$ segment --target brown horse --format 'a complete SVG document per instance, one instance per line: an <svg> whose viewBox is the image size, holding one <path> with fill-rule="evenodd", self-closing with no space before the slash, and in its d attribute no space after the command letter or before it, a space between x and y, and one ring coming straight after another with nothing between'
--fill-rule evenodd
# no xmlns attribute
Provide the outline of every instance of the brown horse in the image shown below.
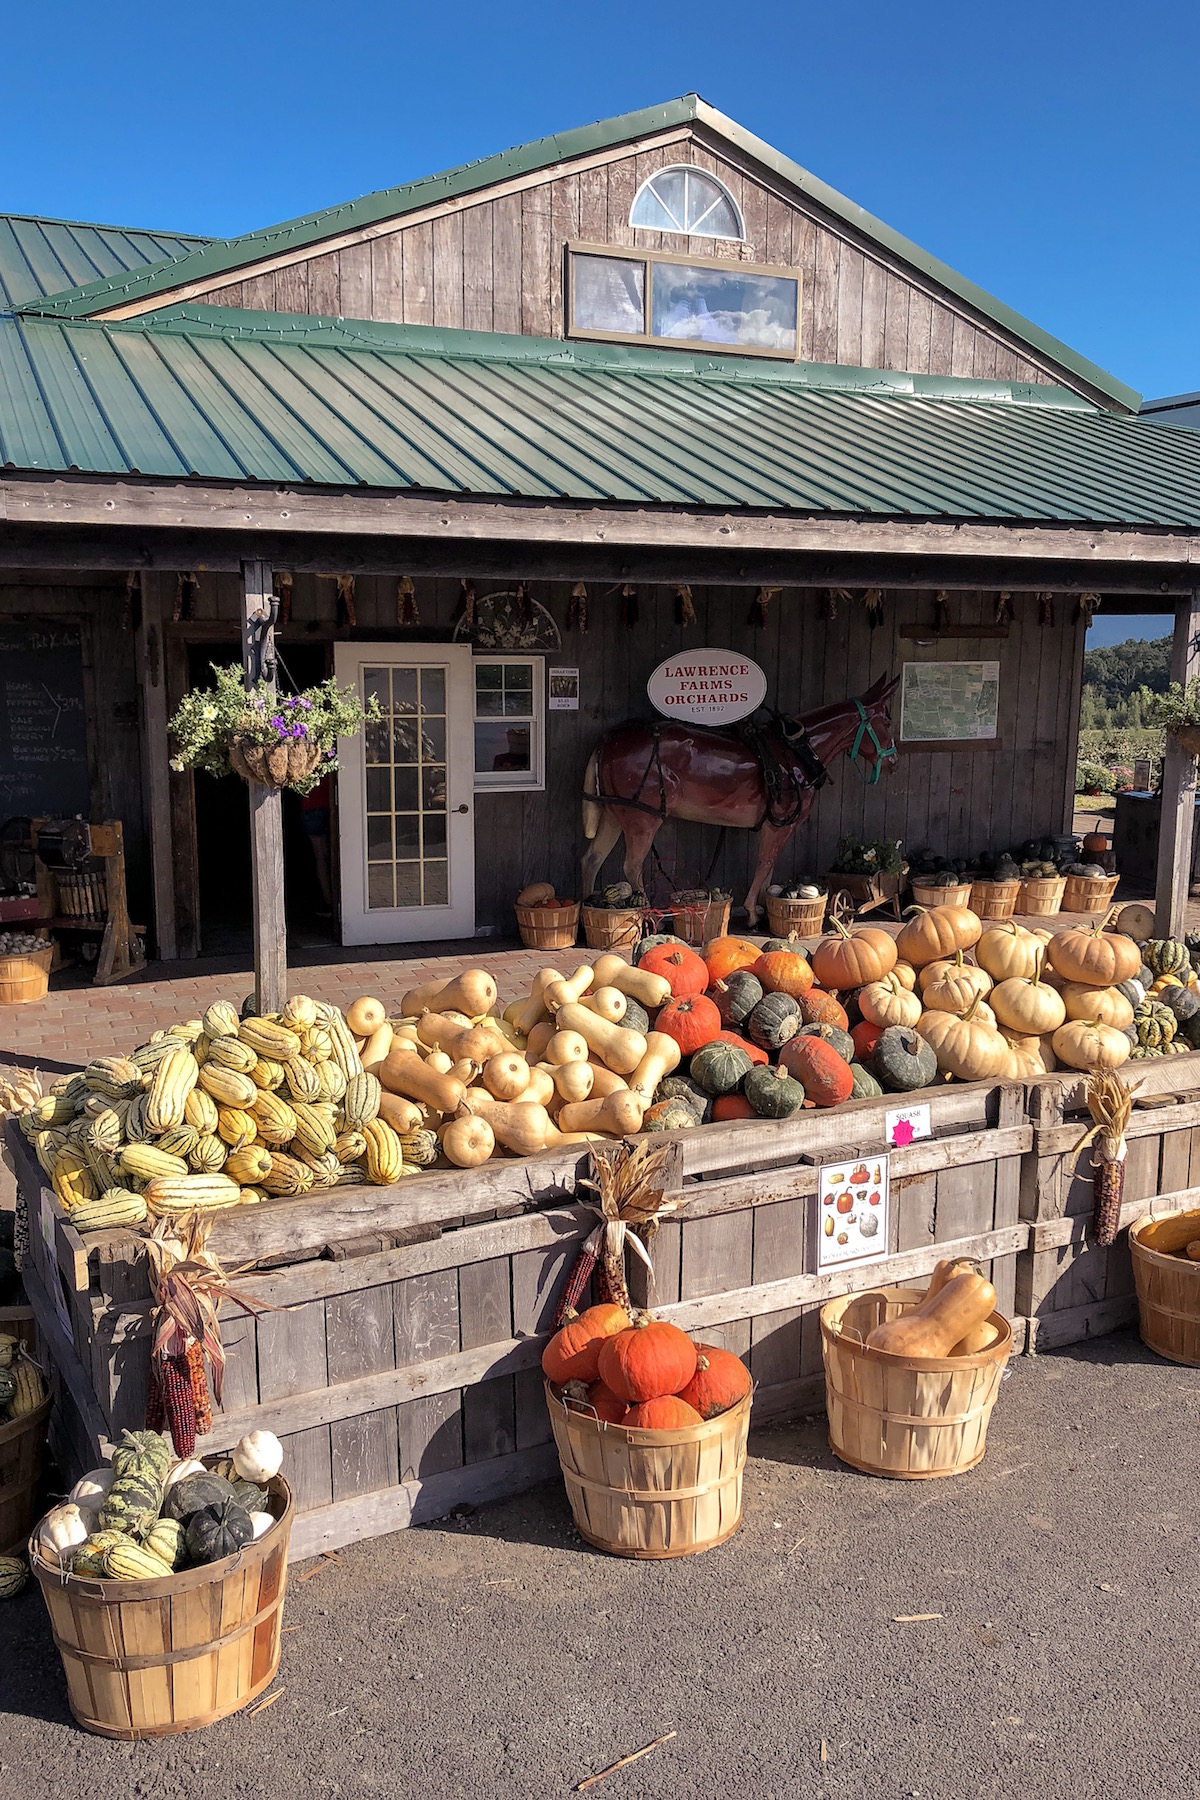
<svg viewBox="0 0 1200 1800"><path fill-rule="evenodd" d="M849 752L866 780L873 783L896 756L888 705L900 679L881 677L862 697L831 704L761 731L764 750L783 772L782 784L771 806L759 757L735 730L713 730L665 721L657 728L643 722L626 723L607 733L594 750L585 775L583 809L585 835L591 840L582 862L583 895L592 893L602 865L623 834L625 839L624 874L635 890L642 890L645 858L665 817L758 830L758 861L745 903L751 926L759 913L758 897L785 845L810 813L816 795L810 751L824 768L841 753Z"/></svg>

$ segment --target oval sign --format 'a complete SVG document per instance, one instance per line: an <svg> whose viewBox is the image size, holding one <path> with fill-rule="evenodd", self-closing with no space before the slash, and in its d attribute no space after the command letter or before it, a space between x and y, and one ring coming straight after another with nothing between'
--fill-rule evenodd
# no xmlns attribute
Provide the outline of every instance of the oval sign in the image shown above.
<svg viewBox="0 0 1200 1800"><path fill-rule="evenodd" d="M652 672L647 684L648 699L665 717L713 726L731 723L749 716L762 705L767 693L767 680L762 668L749 658L727 650L704 648L669 657Z"/></svg>

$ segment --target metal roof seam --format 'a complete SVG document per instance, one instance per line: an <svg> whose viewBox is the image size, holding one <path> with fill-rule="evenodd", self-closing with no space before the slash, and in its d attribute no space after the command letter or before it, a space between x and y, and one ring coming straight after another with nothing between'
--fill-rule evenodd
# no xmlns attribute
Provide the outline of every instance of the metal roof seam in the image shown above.
<svg viewBox="0 0 1200 1800"><path fill-rule="evenodd" d="M43 405L46 420L58 448L61 468L68 469L76 467L71 450L60 429L54 410L49 401L45 383L26 335L24 321L17 319L14 324L26 353L31 378Z"/></svg>
<svg viewBox="0 0 1200 1800"><path fill-rule="evenodd" d="M155 358L167 381L190 406L193 414L198 416L199 410L184 389L177 374L164 357L158 344L146 336L136 340L121 339L110 333L106 335L116 356L160 430L175 452L183 469L192 477L198 473L180 435L166 420L164 405L153 403L130 360L126 346L128 342L134 341L146 344L148 354ZM244 476L248 472L229 442L217 428L215 421L205 414L205 423L211 436L215 437Z"/></svg>
<svg viewBox="0 0 1200 1800"><path fill-rule="evenodd" d="M304 485L313 482L314 478L297 458L291 454L275 428L259 414L253 414L254 423L260 436L270 444L282 461L292 469L294 479ZM189 346L210 377L233 404L245 411L249 410L245 401L225 374L217 368L214 359L207 354L210 345L202 340L189 340ZM256 478L262 480L278 480L280 476L271 472L265 472ZM230 355L236 355L236 346L229 345ZM351 485L357 484L351 474Z"/></svg>

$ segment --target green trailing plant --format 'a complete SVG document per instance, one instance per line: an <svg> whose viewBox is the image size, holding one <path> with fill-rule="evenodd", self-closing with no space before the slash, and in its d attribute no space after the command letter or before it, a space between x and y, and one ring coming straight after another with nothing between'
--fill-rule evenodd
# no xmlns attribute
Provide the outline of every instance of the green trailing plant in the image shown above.
<svg viewBox="0 0 1200 1800"><path fill-rule="evenodd" d="M195 768L219 778L232 772L231 744L268 752L299 747L312 751L315 766L285 783L300 793L308 792L337 767L337 739L356 735L363 726L381 719L378 702L373 695L365 707L352 687L340 687L333 677L299 693L283 697L263 681L247 691L239 668L213 666L214 686L187 694L169 724L176 751L170 766L178 772Z"/></svg>
<svg viewBox="0 0 1200 1800"><path fill-rule="evenodd" d="M1171 683L1164 694L1155 697L1153 704L1152 722L1170 734L1177 735L1184 731L1193 732L1200 729L1200 677L1182 686L1178 683Z"/></svg>

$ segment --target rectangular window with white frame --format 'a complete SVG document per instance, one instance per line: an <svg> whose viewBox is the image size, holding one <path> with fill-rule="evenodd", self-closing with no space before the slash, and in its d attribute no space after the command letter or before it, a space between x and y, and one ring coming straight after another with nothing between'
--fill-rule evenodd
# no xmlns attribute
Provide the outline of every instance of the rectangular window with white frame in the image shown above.
<svg viewBox="0 0 1200 1800"><path fill-rule="evenodd" d="M474 740L476 789L491 791L538 791L545 786L545 665L542 657L508 655L475 657L473 664L475 699Z"/></svg>

